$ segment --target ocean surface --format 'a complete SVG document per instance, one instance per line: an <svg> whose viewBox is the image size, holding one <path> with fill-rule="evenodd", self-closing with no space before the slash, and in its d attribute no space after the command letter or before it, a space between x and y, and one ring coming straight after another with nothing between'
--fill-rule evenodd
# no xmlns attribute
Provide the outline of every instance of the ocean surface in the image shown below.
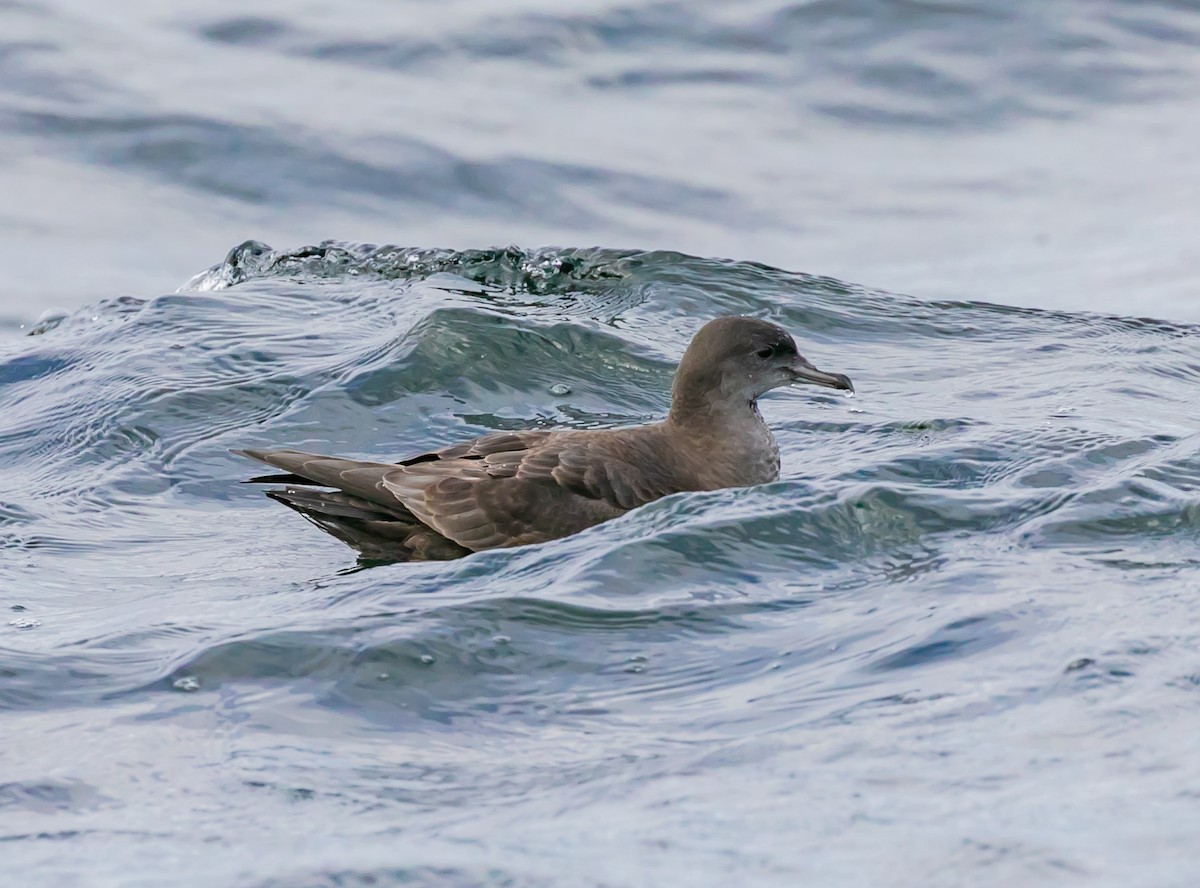
<svg viewBox="0 0 1200 888"><path fill-rule="evenodd" d="M1200 549L1200 4L1178 0L838 0L670 3L183 2L0 0L0 884L59 888L462 886L1192 886L1200 882ZM852 377L855 397L802 388L774 391L761 404L782 448L782 480L759 488L673 496L570 539L443 563L372 565L241 481L258 470L230 447L285 446L386 460L501 428L618 426L663 416L676 360L704 319L734 312L783 323L817 366Z"/></svg>

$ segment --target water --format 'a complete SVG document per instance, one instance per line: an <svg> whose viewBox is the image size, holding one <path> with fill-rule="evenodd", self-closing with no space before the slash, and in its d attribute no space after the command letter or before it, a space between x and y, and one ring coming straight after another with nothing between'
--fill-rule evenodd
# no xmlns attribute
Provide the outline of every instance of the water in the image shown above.
<svg viewBox="0 0 1200 888"><path fill-rule="evenodd" d="M0 824L6 885L227 886L1193 885L1199 877L1200 422L1194 154L1200 9L1188 2L891 2L563 4L154 4L0 3L0 513ZM239 481L258 470L229 447L284 446L394 458L493 429L638 423L665 413L674 363L703 319L738 311L785 324L817 365L853 378L857 397L796 388L763 399L783 452L783 479L757 489L674 496L571 539L445 563L360 567L348 549Z"/></svg>
<svg viewBox="0 0 1200 888"><path fill-rule="evenodd" d="M750 264L605 250L457 253L329 246L284 255L250 244L176 296L103 302L8 350L3 366L5 604L18 608L0 651L6 730L2 822L11 867L57 884L159 885L164 854L180 870L173 883L240 885L872 883L987 883L1185 884L1194 873L1200 682L1195 588L1200 572L1200 436L1194 422L1200 351L1193 327L1163 322L910 299ZM730 311L770 316L800 333L808 355L859 384L855 400L797 389L769 396L763 411L782 441L784 480L757 489L674 496L574 538L450 562L357 569L351 551L238 482L256 469L227 448L271 444L396 456L494 428L639 422L665 411L673 364L700 318Z"/></svg>
<svg viewBox="0 0 1200 888"><path fill-rule="evenodd" d="M396 0L151 2L144 0L8 0L0 6L0 309L11 327L34 320L46 306L75 307L109 294L162 294L248 237L293 247L330 238L461 248L511 243L661 249L763 262L913 295L1200 320L1194 147L1200 140L1200 8L1191 0L777 0L620 3L615 0L405 3Z"/></svg>

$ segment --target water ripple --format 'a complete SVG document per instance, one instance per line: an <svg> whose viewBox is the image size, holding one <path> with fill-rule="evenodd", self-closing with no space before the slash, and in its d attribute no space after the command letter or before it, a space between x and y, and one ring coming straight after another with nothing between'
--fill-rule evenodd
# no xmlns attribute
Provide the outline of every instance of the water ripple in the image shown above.
<svg viewBox="0 0 1200 888"><path fill-rule="evenodd" d="M1200 565L1200 449L1193 392L1200 355L1194 328L1155 321L910 299L769 267L658 252L558 249L425 250L339 243L282 251L248 241L174 295L102 304L65 318L0 351L0 549L11 616L0 637L0 700L21 755L36 763L43 724L87 725L89 744L121 759L123 737L179 748L180 773L221 810L261 811L295 826L302 807L350 846L395 828L428 830L422 860L450 833L471 841L509 829L513 807L554 835L633 791L640 815L657 823L674 795L806 784L849 818L821 776L837 772L876 795L893 780L917 781L936 797L1014 786L1023 770L991 776L981 749L1028 723L1038 737L1093 731L1115 750L1132 736L1120 713L1131 705L1158 718L1186 718L1199 649L1191 595ZM360 565L344 547L238 483L250 468L227 448L269 443L390 458L491 429L641 422L666 410L674 361L703 318L728 311L773 317L793 329L808 356L853 375L860 392L852 401L799 390L764 398L763 413L780 434L784 477L760 488L675 495L567 540L436 564ZM158 824L134 817L124 838L93 830L108 809L139 810L88 765L59 778L36 766L0 788L0 808L38 819L37 834L73 845L154 834ZM466 866L411 873L416 882L493 879ZM313 884L352 884L360 876L314 864L296 871ZM756 808L768 834L780 811ZM31 827L5 833L14 842L33 841ZM361 880L392 871L362 863Z"/></svg>

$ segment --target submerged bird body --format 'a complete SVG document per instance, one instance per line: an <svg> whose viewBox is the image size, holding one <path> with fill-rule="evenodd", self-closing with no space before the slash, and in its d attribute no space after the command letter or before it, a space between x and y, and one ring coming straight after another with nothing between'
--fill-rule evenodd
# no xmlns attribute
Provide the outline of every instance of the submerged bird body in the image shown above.
<svg viewBox="0 0 1200 888"><path fill-rule="evenodd" d="M284 450L238 451L286 472L250 480L285 485L266 494L300 512L323 529L371 558L418 560L455 558L480 550L538 543L573 534L672 493L754 485L778 479L779 457L776 441L757 410L756 399L768 389L799 381L853 391L847 376L822 373L797 354L792 337L775 325L751 318L729 317L711 321L694 338L677 370L669 418L659 423L623 429L503 432L392 463L377 463Z"/></svg>

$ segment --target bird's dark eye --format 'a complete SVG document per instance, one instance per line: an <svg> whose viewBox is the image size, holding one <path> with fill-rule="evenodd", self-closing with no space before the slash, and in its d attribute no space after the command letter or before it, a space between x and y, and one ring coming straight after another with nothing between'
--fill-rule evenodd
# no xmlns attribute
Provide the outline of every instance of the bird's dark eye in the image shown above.
<svg viewBox="0 0 1200 888"><path fill-rule="evenodd" d="M774 347L765 347L755 352L757 356L762 359L768 359L774 355L775 351Z"/></svg>

